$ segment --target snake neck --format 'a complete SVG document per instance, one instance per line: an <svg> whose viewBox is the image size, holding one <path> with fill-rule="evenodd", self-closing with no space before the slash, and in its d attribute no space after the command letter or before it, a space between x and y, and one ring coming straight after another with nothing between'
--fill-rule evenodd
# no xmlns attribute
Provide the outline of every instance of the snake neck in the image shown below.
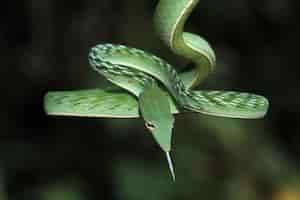
<svg viewBox="0 0 300 200"><path fill-rule="evenodd" d="M189 87L194 87L203 81L206 77L213 69L215 65L215 54L213 50L208 43L204 39L197 35L191 33L183 32L186 21L200 0L160 0L156 8L156 11L154 17L154 25L157 33L161 40L176 54L194 62L196 67L193 71L193 75L189 81Z"/></svg>

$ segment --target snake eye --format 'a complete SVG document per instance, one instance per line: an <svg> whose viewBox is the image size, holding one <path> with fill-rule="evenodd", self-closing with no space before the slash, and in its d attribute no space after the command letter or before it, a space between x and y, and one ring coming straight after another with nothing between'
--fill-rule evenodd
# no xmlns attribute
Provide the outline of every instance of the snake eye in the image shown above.
<svg viewBox="0 0 300 200"><path fill-rule="evenodd" d="M155 125L150 122L145 122L145 124L146 128L150 130L151 131L155 129Z"/></svg>

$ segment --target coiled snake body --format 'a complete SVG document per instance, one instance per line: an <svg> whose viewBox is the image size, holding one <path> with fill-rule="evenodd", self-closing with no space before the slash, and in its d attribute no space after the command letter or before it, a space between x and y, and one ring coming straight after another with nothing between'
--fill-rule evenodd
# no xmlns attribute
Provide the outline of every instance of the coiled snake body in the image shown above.
<svg viewBox="0 0 300 200"><path fill-rule="evenodd" d="M216 61L214 52L208 43L204 39L197 35L183 31L185 22L197 4L199 0L159 0L154 17L154 23L156 31L162 41L176 54L190 60L195 64L195 68L189 72L178 74L175 69L165 61L151 54L141 50L122 45L106 44L100 44L90 49L89 58L89 62L92 68L98 72L114 84L127 90L138 98L139 111L145 121L146 127L152 132L154 137L162 149L166 152L173 178L175 178L169 154L171 147L171 137L174 120L170 107L170 98L179 110L184 110L202 113L210 115L235 118L259 118L264 116L268 108L268 103L267 99L261 96L253 94L230 91L205 91L193 90L191 89L203 81L215 66Z"/></svg>
<svg viewBox="0 0 300 200"><path fill-rule="evenodd" d="M155 26L158 34L163 41L170 47L173 52L194 62L196 67L188 73L179 75L172 66L163 60L151 54L141 50L121 45L105 44L100 44L92 48L89 54L89 62L93 69L101 74L113 83L127 90L136 96L139 101L140 112L146 123L147 128L152 132L155 138L165 152L167 152L168 160L171 161L169 156L171 135L174 120L169 107L167 95L171 95L176 103L180 108L211 115L238 118L258 118L264 116L268 106L268 102L264 97L252 94L229 91L195 91L190 89L199 84L215 66L215 56L214 52L210 46L204 39L197 35L191 33L183 32L184 25L186 20L199 0L160 0L157 6L154 18ZM170 166L172 172L174 167Z"/></svg>

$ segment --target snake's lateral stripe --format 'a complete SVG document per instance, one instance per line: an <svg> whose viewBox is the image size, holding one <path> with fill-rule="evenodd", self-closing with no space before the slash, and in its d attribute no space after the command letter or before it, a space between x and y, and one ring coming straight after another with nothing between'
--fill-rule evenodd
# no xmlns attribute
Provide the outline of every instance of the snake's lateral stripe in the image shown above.
<svg viewBox="0 0 300 200"><path fill-rule="evenodd" d="M207 114L229 117L251 118L262 117L265 113L269 102L262 96L252 94L229 91L195 91L185 87L175 69L165 61L147 52L122 45L105 44L101 44L91 48L89 55L89 61L94 70L98 72L115 84L134 93L138 97L147 85L152 84L163 84L173 97L179 106L186 109Z"/></svg>
<svg viewBox="0 0 300 200"><path fill-rule="evenodd" d="M171 93L182 105L186 104L187 92L185 87L183 83L177 73L173 67L163 60L151 54L141 50L124 46L125 45L101 44L91 48L89 55L89 62L92 68L104 76L109 80L123 88L130 91L131 87L135 87L136 82L143 83L145 84L141 86L141 91L134 91L137 96L142 92L146 85L150 83L153 84L155 83L154 79L159 80ZM120 85L118 80L111 80L111 74L118 74L119 76L128 77L130 80L124 85ZM130 81L132 79L137 81Z"/></svg>

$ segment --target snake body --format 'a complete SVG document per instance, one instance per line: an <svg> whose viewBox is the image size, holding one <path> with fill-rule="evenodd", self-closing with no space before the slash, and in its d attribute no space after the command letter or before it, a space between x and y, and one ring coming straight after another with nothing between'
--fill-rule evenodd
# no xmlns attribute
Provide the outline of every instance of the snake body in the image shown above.
<svg viewBox="0 0 300 200"><path fill-rule="evenodd" d="M236 118L256 118L263 117L267 111L268 105L267 99L262 96L248 93L229 91L196 91L191 89L196 86L214 69L216 61L214 52L206 40L197 35L183 31L185 22L197 4L199 0L160 0L156 9L154 17L154 22L158 35L173 52L190 60L195 63L195 68L188 73L178 74L175 68L162 59L152 54L145 51L123 45L107 44L100 44L91 48L89 55L89 62L92 68L102 75L111 82L129 91L137 97L150 85L157 85L167 91L179 107L184 109L211 115Z"/></svg>
<svg viewBox="0 0 300 200"><path fill-rule="evenodd" d="M112 93L106 88L93 90L49 93L45 98L45 107L48 114L59 115L107 117L135 117L142 116L146 126L152 134L159 145L165 152L174 181L175 175L169 152L171 148L171 138L174 121L173 113L179 113L183 111L192 111L210 115L237 118L260 118L266 114L268 107L268 100L262 96L248 93L231 91L203 90L194 90L193 88L199 85L215 67L216 63L215 53L207 41L200 36L183 31L185 22L197 4L199 0L159 0L154 17L154 23L156 31L161 40L176 54L193 62L196 66L191 70L184 73L177 73L175 68L162 59L152 54L142 50L122 45L110 44L100 44L91 48L88 58L91 67L114 84L132 93L136 99L123 91L116 93Z"/></svg>

